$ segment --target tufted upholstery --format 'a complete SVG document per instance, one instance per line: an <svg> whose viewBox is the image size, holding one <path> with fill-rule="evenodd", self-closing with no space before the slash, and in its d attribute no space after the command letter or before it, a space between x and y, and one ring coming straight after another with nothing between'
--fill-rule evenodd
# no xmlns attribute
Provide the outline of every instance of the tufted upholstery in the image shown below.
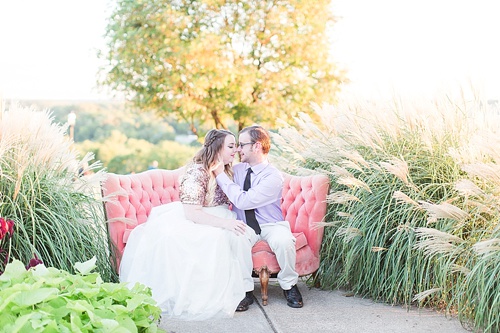
<svg viewBox="0 0 500 333"><path fill-rule="evenodd" d="M296 248L297 252L296 269L301 276L313 273L319 268L319 253L323 235L323 228L318 228L315 222L323 221L326 211L326 198L329 182L326 176L320 175L301 177L284 174L284 184L282 202L282 210L284 219L290 223L292 232L296 238ZM280 270L275 257L271 250L265 241L259 241L254 247L252 251L254 255L254 270L259 271L262 266L267 266L270 273L276 273Z"/></svg>
<svg viewBox="0 0 500 333"><path fill-rule="evenodd" d="M324 175L302 176L294 176L284 173L284 184L281 207L283 213L284 219L290 223L291 230L296 239L296 270L300 276L308 275L313 273L319 268L320 258L319 254L323 236L323 227L316 224L318 222L323 221L327 207L326 198L329 188L329 181L328 177ZM252 250L253 267L255 272L259 275L261 286L263 305L267 305L267 288L270 274L278 273L280 268L273 252L265 241L259 241L254 246Z"/></svg>
<svg viewBox="0 0 500 333"><path fill-rule="evenodd" d="M109 234L114 247L116 269L118 269L121 256L131 230L136 226L146 221L152 207L178 200L179 178L184 168L174 170L149 170L138 174L128 175L109 174L102 186L102 191L105 202L105 208L108 224ZM296 269L301 277L315 272L319 266L319 255L323 234L323 228L315 223L323 220L327 209L326 198L329 186L329 178L324 175L305 176L301 177L284 174L284 183L282 205L284 220L289 221L292 232L296 238L296 246L297 254ZM265 241L260 241L252 249L254 271L260 276L263 304L267 305L267 287L270 274L279 272L279 266L275 256Z"/></svg>
<svg viewBox="0 0 500 333"><path fill-rule="evenodd" d="M123 253L129 234L134 227L145 222L152 208L159 205L179 200L179 177L185 168L180 168L175 170L149 170L138 174L124 175L112 174L111 172L102 186L102 192L105 202L105 209L108 226L108 230L110 238L113 244L116 259L115 264L116 271L118 270L120 259Z"/></svg>

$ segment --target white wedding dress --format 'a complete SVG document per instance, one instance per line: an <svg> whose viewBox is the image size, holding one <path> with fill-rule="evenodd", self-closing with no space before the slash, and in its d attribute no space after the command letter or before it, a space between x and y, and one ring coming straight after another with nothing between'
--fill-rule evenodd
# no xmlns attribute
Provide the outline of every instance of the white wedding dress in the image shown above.
<svg viewBox="0 0 500 333"><path fill-rule="evenodd" d="M133 284L139 282L151 288L153 298L162 310L162 317L189 320L205 320L211 318L232 317L239 303L245 296L240 265L232 249L239 237L226 229L195 223L186 219L182 202L173 202L152 209L147 222L136 227L131 233L124 251L120 267L120 281ZM206 191L207 178L203 176L204 170L197 165L188 169L180 187L183 203L205 199L205 195L199 193L201 183L201 191ZM235 218L235 213L229 210L227 205L220 205L203 208L207 213L226 218ZM221 201L220 192L216 192L215 201Z"/></svg>

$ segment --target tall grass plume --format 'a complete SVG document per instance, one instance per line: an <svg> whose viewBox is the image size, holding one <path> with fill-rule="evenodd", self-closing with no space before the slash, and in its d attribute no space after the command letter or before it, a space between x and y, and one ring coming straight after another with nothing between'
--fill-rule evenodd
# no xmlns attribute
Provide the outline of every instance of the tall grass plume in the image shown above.
<svg viewBox="0 0 500 333"><path fill-rule="evenodd" d="M116 279L109 257L108 242L101 201L98 194L98 188L105 175L101 162L92 162L93 157L90 153L81 158L66 134L67 125L55 124L49 110L41 111L13 103L5 106L0 113L0 216L15 220L15 231L12 238L11 258L27 263L34 257L41 259L45 265L72 272L74 263L87 261L95 255L98 259L97 264L100 274L108 280Z"/></svg>
<svg viewBox="0 0 500 333"><path fill-rule="evenodd" d="M500 141L499 114L487 108L479 100L457 103L448 99L419 104L397 101L391 105L368 104L352 105L341 101L336 105L312 105L319 119L316 123L304 116L298 116L296 126L286 126L273 136L276 147L276 161L289 161L281 166L284 170L306 169L327 174L331 179L328 211L326 225L320 268L315 279L325 288L348 288L358 294L393 304L431 306L457 313L463 322L472 322L475 327L486 332L500 331L500 282L500 257L497 240L500 232L498 219L500 204Z"/></svg>

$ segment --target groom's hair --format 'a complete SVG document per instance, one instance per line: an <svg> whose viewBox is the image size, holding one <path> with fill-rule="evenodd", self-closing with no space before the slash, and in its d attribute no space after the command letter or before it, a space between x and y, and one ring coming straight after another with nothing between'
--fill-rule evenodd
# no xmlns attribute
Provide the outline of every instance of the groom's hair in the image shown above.
<svg viewBox="0 0 500 333"><path fill-rule="evenodd" d="M269 133L261 126L257 125L253 125L245 128L241 130L239 134L248 133L252 140L252 142L257 142L261 143L263 153L268 154L270 150L271 146L271 141Z"/></svg>

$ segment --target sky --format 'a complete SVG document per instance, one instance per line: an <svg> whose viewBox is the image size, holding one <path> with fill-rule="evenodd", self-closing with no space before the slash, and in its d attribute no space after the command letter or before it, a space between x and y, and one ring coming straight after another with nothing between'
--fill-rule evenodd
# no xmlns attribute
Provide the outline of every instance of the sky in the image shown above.
<svg viewBox="0 0 500 333"><path fill-rule="evenodd" d="M0 98L9 99L63 99L70 100L105 99L110 97L96 89L96 76L100 64L95 51L104 47L103 35L105 31L108 0L0 0Z"/></svg>
<svg viewBox="0 0 500 333"><path fill-rule="evenodd" d="M401 0L333 0L334 13L342 17L334 26L333 42L335 59L348 69L351 84L345 86L346 91L363 98L390 98L397 96L412 98L432 98L447 95L455 97L463 91L468 99L473 95L486 100L500 98L500 49L497 35L500 30L500 21L498 17L500 3L496 0L421 0L417 1Z"/></svg>
<svg viewBox="0 0 500 333"><path fill-rule="evenodd" d="M368 99L389 99L395 96L418 98L447 94L456 94L461 91L471 92L485 99L500 99L500 50L496 36L500 29L497 0L332 0L334 14L339 17L331 35L333 59L346 70L349 81L341 86L345 96ZM95 51L104 47L103 35L105 30L109 0L0 0L0 99L45 99L84 100L107 99L112 96L96 88L96 75L100 64Z"/></svg>

